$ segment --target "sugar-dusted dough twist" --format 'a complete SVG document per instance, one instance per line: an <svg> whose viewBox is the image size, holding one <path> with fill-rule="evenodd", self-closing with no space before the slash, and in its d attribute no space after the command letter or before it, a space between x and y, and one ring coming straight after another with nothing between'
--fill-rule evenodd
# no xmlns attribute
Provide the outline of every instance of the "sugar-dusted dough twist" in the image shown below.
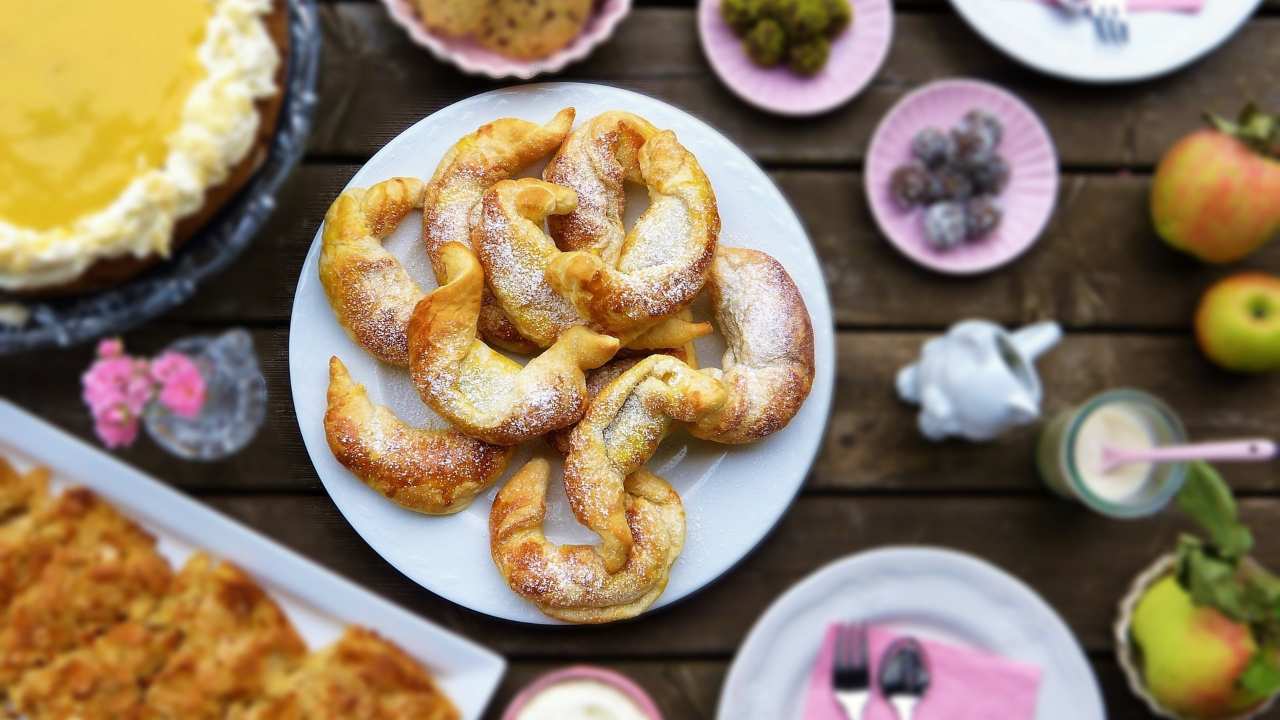
<svg viewBox="0 0 1280 720"><path fill-rule="evenodd" d="M576 325L589 324L572 304L555 291L545 277L547 265L562 253L542 229L544 220L561 215L576 208L576 193L570 189L534 178L500 181L485 192L473 216L472 244L484 269L487 283L498 303L521 335L541 348L550 347L564 330ZM624 345L641 350L680 347L696 338L711 333L710 323L695 323L676 317L662 319L652 328L640 327L619 337Z"/></svg>
<svg viewBox="0 0 1280 720"><path fill-rule="evenodd" d="M705 370L721 379L727 391L727 402L689 427L694 436L723 443L740 444L756 441L784 427L793 418L809 394L815 373L814 337L809 315L801 294L784 267L770 255L754 250L720 246L708 282L717 324L728 343L720 370Z"/></svg>
<svg viewBox="0 0 1280 720"><path fill-rule="evenodd" d="M445 245L455 242L470 246L470 215L486 189L555 151L572 129L575 113L571 107L562 110L545 126L514 118L502 118L482 126L460 140L444 155L425 191L423 238L439 284L446 282L446 268L440 254ZM537 348L519 333L486 290L480 318L480 331L485 340L498 347L517 352L533 352Z"/></svg>
<svg viewBox="0 0 1280 720"><path fill-rule="evenodd" d="M395 256L381 245L411 210L422 207L425 185L415 178L392 178L367 188L355 188L343 192L330 207L325 217L319 265L320 280L337 319L354 341L378 359L393 365L407 367L406 327L413 309L424 293Z"/></svg>
<svg viewBox="0 0 1280 720"><path fill-rule="evenodd" d="M719 381L668 355L652 355L642 360L604 387L592 401L586 413L570 435L568 452L565 459L565 489L571 508L580 522L601 536L602 543L600 551L609 570L614 571L623 566L633 543L625 513L626 507L625 479L650 459L675 420L692 424L725 403L725 390Z"/></svg>
<svg viewBox="0 0 1280 720"><path fill-rule="evenodd" d="M594 547L586 545L553 545L542 532L549 467L545 460L535 459L518 472L496 496L489 519L491 553L495 563L510 587L552 618L578 623L603 623L634 617L652 605L666 588L671 567L683 548L686 520L680 497L665 480L641 468L626 479L624 507L629 536L635 539L623 565L612 571Z"/></svg>
<svg viewBox="0 0 1280 720"><path fill-rule="evenodd" d="M448 514L462 510L481 492L488 488L506 468L514 449L489 444L452 429L437 430L412 427L403 422L388 408L371 402L364 387L353 380L344 364L334 355L329 366L328 406L324 420L327 441L336 459L367 485L401 506L424 514Z"/></svg>
<svg viewBox="0 0 1280 720"><path fill-rule="evenodd" d="M595 325L615 335L647 327L687 306L702 288L714 254L720 230L720 220L711 184L693 155L679 143L673 132L663 131L650 136L636 152L640 176L649 190L650 204L621 243L616 263L609 262L612 240L604 240L590 250L571 251L554 258L547 268L547 281ZM551 174L578 192L580 207L589 193L574 186L577 173Z"/></svg>
<svg viewBox="0 0 1280 720"><path fill-rule="evenodd" d="M583 371L605 364L619 348L618 339L577 326L567 329L554 344L523 367L494 350L476 337L484 280L483 271L474 254L465 245L450 243L440 250L447 282L423 299L415 310L409 326L410 375L423 401L465 434L499 445L513 445L575 423L586 409L586 389Z"/></svg>
<svg viewBox="0 0 1280 720"><path fill-rule="evenodd" d="M557 245L564 251L595 250L607 265L616 266L626 235L624 223L626 183L643 183L639 158L640 148L659 131L642 117L624 111L609 111L592 118L570 134L544 170L543 180L573 189L578 195L578 205L568 213L548 218L548 227Z"/></svg>

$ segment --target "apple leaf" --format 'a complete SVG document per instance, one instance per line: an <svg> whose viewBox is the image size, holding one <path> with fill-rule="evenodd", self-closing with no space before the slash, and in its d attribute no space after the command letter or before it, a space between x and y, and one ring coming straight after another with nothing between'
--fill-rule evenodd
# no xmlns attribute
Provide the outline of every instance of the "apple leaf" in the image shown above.
<svg viewBox="0 0 1280 720"><path fill-rule="evenodd" d="M1247 691L1260 697L1268 697L1280 691L1280 668L1273 653L1260 650L1254 654L1250 662L1240 677L1239 683Z"/></svg>
<svg viewBox="0 0 1280 720"><path fill-rule="evenodd" d="M1208 464L1200 461L1189 464L1187 478L1177 497L1178 507L1196 522L1204 531L1214 549L1226 559L1235 560L1247 555L1254 545L1250 530L1239 522L1237 507L1229 487L1218 472Z"/></svg>
<svg viewBox="0 0 1280 720"><path fill-rule="evenodd" d="M1211 113L1206 113L1206 118L1210 125L1218 131L1236 138L1260 153L1276 158L1280 158L1280 116L1264 112L1254 103L1249 103L1243 110L1238 119L1233 121Z"/></svg>
<svg viewBox="0 0 1280 720"><path fill-rule="evenodd" d="M1191 536L1184 536L1180 541L1178 550L1177 575L1179 583L1188 593L1195 604L1214 608L1232 620L1239 622L1249 622L1254 614L1246 601L1244 585L1237 580L1237 567L1234 562L1212 554L1212 549Z"/></svg>

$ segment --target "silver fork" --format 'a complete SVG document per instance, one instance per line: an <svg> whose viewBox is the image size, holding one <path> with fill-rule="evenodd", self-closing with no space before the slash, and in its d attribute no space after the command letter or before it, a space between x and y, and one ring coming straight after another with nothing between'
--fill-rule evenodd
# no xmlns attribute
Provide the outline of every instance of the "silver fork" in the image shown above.
<svg viewBox="0 0 1280 720"><path fill-rule="evenodd" d="M833 666L833 685L835 698L845 713L847 720L861 720L871 692L867 628L864 623L841 624L837 630Z"/></svg>
<svg viewBox="0 0 1280 720"><path fill-rule="evenodd" d="M1098 34L1103 41L1116 44L1125 44L1129 38L1129 24L1127 6L1127 0L1089 0L1089 13L1093 17Z"/></svg>

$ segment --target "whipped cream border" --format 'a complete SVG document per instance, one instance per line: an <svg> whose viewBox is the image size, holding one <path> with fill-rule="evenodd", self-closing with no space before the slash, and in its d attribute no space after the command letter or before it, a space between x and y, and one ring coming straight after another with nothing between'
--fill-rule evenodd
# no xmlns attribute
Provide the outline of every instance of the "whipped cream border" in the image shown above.
<svg viewBox="0 0 1280 720"><path fill-rule="evenodd" d="M30 289L73 281L100 259L131 255L138 257L170 254L175 223L201 209L206 189L222 183L254 146L261 118L255 103L276 93L275 75L282 59L264 21L272 9L272 0L208 0L213 6L204 40L196 53L206 75L192 87L178 126L168 137L169 152L163 165L134 179L109 206L61 227L40 230L17 226L0 219L0 290Z"/></svg>

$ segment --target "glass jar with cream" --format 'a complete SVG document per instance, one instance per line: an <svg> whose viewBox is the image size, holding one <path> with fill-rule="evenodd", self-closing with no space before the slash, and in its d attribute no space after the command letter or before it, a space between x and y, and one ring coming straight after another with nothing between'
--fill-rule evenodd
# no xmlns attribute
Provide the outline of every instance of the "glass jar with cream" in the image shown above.
<svg viewBox="0 0 1280 720"><path fill-rule="evenodd" d="M504 713L503 720L662 720L661 715L650 697L638 686L624 676L606 669L586 666L576 666L544 675L519 694Z"/></svg>
<svg viewBox="0 0 1280 720"><path fill-rule="evenodd" d="M1106 471L1103 466L1103 449L1108 446L1121 449L1143 449L1186 442L1186 432L1179 418L1168 406L1152 395L1137 390L1121 389L1101 393L1081 405L1063 411L1054 417L1040 433L1036 459L1039 473L1049 487L1062 496L1079 501L1105 515L1121 518L1143 517L1158 512L1179 490L1185 478L1186 464L1180 462L1164 463L1134 462Z"/></svg>

